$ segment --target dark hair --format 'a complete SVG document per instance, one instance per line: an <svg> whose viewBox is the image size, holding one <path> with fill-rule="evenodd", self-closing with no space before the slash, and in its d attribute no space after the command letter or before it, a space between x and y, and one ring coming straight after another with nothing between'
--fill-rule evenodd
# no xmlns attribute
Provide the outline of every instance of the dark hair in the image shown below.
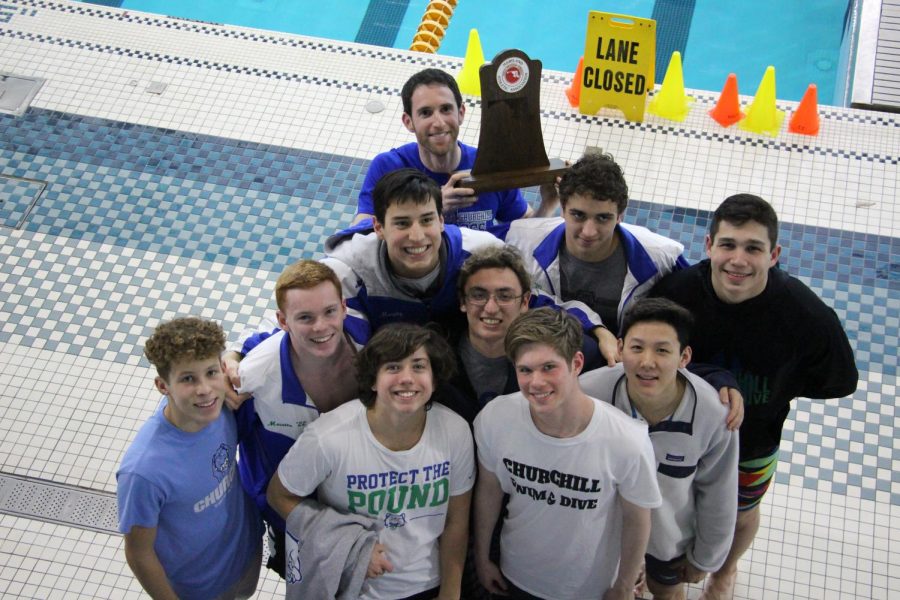
<svg viewBox="0 0 900 600"><path fill-rule="evenodd" d="M591 197L597 201L612 201L617 205L617 214L622 214L626 210L628 202L628 188L621 167L615 162L610 154L600 153L588 153L574 164L562 175L559 187L560 204L564 207L570 196L574 194Z"/></svg>
<svg viewBox="0 0 900 600"><path fill-rule="evenodd" d="M401 91L401 97L404 113L408 115L412 116L412 96L418 86L427 85L439 85L448 87L454 96L457 105L457 109L462 106L463 100L457 83L453 76L439 69L429 68L418 72L409 78L404 85Z"/></svg>
<svg viewBox="0 0 900 600"><path fill-rule="evenodd" d="M464 300L466 283L471 276L484 269L494 268L499 269L510 269L516 276L522 289L523 295L531 290L531 278L525 267L519 252L515 247L506 245L498 246L491 245L480 248L472 252L462 265L457 276L457 289L460 300Z"/></svg>
<svg viewBox="0 0 900 600"><path fill-rule="evenodd" d="M694 321L692 314L682 306L666 298L642 298L632 303L623 315L623 321L619 337L623 340L631 327L637 324L647 322L656 322L670 325L675 331L682 351L689 343Z"/></svg>
<svg viewBox="0 0 900 600"><path fill-rule="evenodd" d="M777 215L771 205L759 196L744 193L733 195L725 199L714 212L710 228L710 238L714 240L720 224L723 220L734 226L741 226L750 221L758 223L766 228L771 246L770 250L774 250L778 237L778 220Z"/></svg>
<svg viewBox="0 0 900 600"><path fill-rule="evenodd" d="M435 181L421 171L411 168L403 168L385 174L376 184L373 191L374 216L376 220L383 225L388 208L392 205L411 201L417 204L427 204L430 200L434 201L438 216L442 215L442 197L440 188Z"/></svg>
<svg viewBox="0 0 900 600"><path fill-rule="evenodd" d="M519 353L524 346L532 344L541 344L549 346L553 349L570 364L576 353L581 350L583 341L583 333L581 323L574 317L570 315L564 310L556 310L544 307L522 313L512 322L504 340L505 352L510 361L515 362Z"/></svg>
<svg viewBox="0 0 900 600"><path fill-rule="evenodd" d="M221 326L214 322L194 317L186 317L159 324L145 343L144 352L147 358L156 368L158 375L165 380L169 377L172 368L177 362L201 360L214 357L218 358L225 346L225 336Z"/></svg>
<svg viewBox="0 0 900 600"><path fill-rule="evenodd" d="M456 363L454 354L448 343L436 332L428 328L408 323L393 323L385 326L378 330L356 358L357 375L359 384L359 398L366 407L373 407L377 396L373 389L380 369L386 363L405 359L423 346L431 364L433 389L450 379L456 371Z"/></svg>

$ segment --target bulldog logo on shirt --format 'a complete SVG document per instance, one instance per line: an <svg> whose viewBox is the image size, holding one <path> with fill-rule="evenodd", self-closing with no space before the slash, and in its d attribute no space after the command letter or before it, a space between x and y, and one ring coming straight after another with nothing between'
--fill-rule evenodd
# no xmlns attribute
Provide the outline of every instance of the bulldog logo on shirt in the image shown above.
<svg viewBox="0 0 900 600"><path fill-rule="evenodd" d="M392 513L386 513L384 520L385 527L388 529L397 529L406 525L406 518L405 513L396 514Z"/></svg>
<svg viewBox="0 0 900 600"><path fill-rule="evenodd" d="M231 460L228 446L226 444L222 443L214 453L212 459L212 467L213 475L217 480L221 481L228 471L230 467Z"/></svg>

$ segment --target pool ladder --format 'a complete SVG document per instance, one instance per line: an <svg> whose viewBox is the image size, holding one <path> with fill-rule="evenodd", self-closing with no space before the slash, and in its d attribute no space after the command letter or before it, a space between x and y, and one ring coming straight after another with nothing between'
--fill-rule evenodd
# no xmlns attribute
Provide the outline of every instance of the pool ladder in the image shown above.
<svg viewBox="0 0 900 600"><path fill-rule="evenodd" d="M417 31L410 46L410 50L428 53L435 53L439 48L458 0L431 0L428 4Z"/></svg>

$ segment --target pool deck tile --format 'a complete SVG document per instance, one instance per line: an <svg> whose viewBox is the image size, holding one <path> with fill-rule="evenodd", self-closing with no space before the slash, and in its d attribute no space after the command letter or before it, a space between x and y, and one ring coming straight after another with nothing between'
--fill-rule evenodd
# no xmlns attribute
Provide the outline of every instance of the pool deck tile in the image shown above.
<svg viewBox="0 0 900 600"><path fill-rule="evenodd" d="M290 260L320 255L322 238L350 220L367 163L376 153L414 139L401 125L400 87L409 75L428 66L458 71L462 59L183 20L61 0L4 0L0 6L0 72L47 78L26 116L0 118L0 352L0 472L114 493L114 472L125 448L158 401L141 345L156 323L191 313L222 322L232 339L269 310L274 277ZM750 190L772 201L782 220L783 265L831 304L845 324L860 366L860 387L849 397L822 402L798 398L786 427L776 483L762 506L764 527L742 565L735 598L891 598L900 594L900 451L896 405L900 314L900 222L896 200L900 138L900 120L896 115L822 106L822 131L816 138L781 132L774 138L719 127L707 115L718 93L691 90L698 101L683 124L652 117L630 124L609 109L591 117L571 110L563 94L573 75L547 70L542 79L542 124L548 155L575 160L587 146L609 150L624 167L632 200L626 218L684 242L689 259L700 260L710 212L727 195ZM139 587L125 564L120 537L0 514L0 595L41 598L106 598L138 595ZM460 139L477 144L481 113L478 99L469 97ZM257 598L275 598L281 593L279 582L264 573ZM372 99L386 106L376 114L364 109ZM797 105L778 101L790 113Z"/></svg>

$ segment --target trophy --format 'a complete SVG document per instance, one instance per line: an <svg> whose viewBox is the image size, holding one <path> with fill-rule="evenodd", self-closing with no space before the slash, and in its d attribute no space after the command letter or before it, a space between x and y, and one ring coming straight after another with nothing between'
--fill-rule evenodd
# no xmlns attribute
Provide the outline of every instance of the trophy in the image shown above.
<svg viewBox="0 0 900 600"><path fill-rule="evenodd" d="M540 118L540 84L542 65L540 60L531 60L523 51L512 49L499 52L492 61L481 66L479 73L482 93L481 128L476 158L470 174L457 182L457 187L472 188L478 193L552 183L568 168L562 159L548 159L543 141Z"/></svg>

